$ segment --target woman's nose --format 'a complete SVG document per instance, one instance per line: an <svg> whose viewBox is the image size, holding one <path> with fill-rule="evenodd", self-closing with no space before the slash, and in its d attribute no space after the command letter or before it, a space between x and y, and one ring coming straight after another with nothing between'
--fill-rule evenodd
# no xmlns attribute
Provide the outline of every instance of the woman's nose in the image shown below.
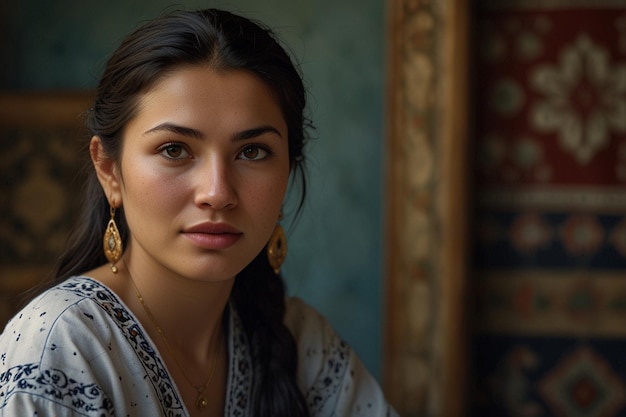
<svg viewBox="0 0 626 417"><path fill-rule="evenodd" d="M214 209L218 210L231 208L237 205L238 200L237 191L233 179L233 173L227 162L217 160L217 157L207 162L197 171L195 202L197 206L209 206Z"/></svg>

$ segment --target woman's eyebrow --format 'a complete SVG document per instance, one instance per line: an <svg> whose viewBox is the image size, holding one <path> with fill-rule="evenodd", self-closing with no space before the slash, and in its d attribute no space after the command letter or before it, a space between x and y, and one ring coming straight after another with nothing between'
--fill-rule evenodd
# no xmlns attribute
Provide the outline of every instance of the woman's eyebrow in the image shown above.
<svg viewBox="0 0 626 417"><path fill-rule="evenodd" d="M144 136L155 133L162 132L167 132L182 136L198 139L204 139L205 137L203 133L199 130L174 124L169 122L164 122L144 132ZM268 133L274 134L281 138L283 138L279 130L270 125L267 125L245 130L237 133L233 135L233 141L245 140L258 137Z"/></svg>
<svg viewBox="0 0 626 417"><path fill-rule="evenodd" d="M143 136L163 131L172 133L183 136L199 139L204 139L203 133L199 130L174 124L167 122L158 125L144 132Z"/></svg>
<svg viewBox="0 0 626 417"><path fill-rule="evenodd" d="M245 130L234 135L233 140L237 141L238 140L243 140L255 138L261 136L265 134L270 133L277 135L278 137L282 139L282 135L277 129L269 125L262 126L255 128Z"/></svg>

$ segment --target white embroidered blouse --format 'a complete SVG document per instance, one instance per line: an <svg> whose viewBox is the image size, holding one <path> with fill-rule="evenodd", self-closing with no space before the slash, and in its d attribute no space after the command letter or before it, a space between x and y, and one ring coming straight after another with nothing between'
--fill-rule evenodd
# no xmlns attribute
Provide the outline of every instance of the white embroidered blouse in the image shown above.
<svg viewBox="0 0 626 417"><path fill-rule="evenodd" d="M45 292L34 300L11 320L0 337L0 417L65 417L73 416L102 417L153 416L184 417L188 414L175 385L149 336L131 312L114 293L102 284L87 277L73 277ZM285 323L292 333L298 346L298 363L297 381L307 401L311 416L397 416L388 405L378 385L348 345L340 339L322 316L299 299L288 298ZM249 399L252 386L252 370L249 345L236 312L231 307L228 329L229 369L225 416L251 416Z"/></svg>

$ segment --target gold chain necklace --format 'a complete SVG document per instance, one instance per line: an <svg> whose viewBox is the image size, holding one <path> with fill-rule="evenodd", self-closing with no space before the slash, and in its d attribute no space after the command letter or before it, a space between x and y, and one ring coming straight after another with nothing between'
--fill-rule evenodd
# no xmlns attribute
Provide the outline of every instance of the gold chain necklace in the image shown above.
<svg viewBox="0 0 626 417"><path fill-rule="evenodd" d="M215 349L215 353L212 361L210 375L204 384L198 386L193 384L182 365L177 358L165 335L144 299L127 267L126 268L131 282L135 290L136 295L142 307L156 329L181 372L190 385L197 391L197 395L195 403L197 409L201 410L208 406L209 402L208 398L204 394L204 392L211 382L215 373L218 354L219 352L219 346ZM213 335L214 338L217 331ZM211 343L213 346L213 339Z"/></svg>

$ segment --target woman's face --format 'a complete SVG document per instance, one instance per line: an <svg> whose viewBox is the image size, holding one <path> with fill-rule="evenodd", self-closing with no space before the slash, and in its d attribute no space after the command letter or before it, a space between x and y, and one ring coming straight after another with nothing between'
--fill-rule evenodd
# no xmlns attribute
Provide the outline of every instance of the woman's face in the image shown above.
<svg viewBox="0 0 626 417"><path fill-rule="evenodd" d="M254 75L243 71L215 71L208 65L184 67L168 75L139 99L137 114L124 129L121 169L115 170L119 183L118 192L130 230L130 237L127 252L130 261L196 280L215 281L234 278L261 250L267 242L279 216L290 173L287 127L280 108L268 87Z"/></svg>

